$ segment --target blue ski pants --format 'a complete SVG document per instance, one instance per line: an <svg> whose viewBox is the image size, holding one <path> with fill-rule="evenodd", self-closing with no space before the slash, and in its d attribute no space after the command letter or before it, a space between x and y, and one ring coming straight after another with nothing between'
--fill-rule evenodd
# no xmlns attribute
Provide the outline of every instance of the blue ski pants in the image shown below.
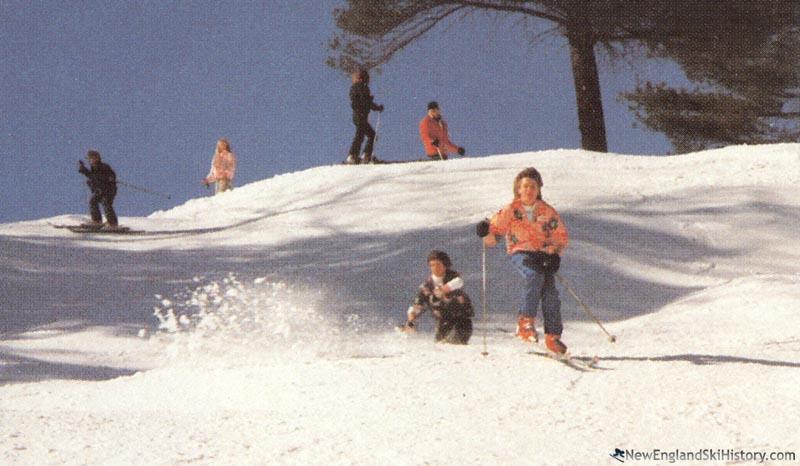
<svg viewBox="0 0 800 466"><path fill-rule="evenodd" d="M536 317L539 304L541 302L545 333L561 335L563 328L560 309L561 303L558 291L555 285L555 278L553 274L540 272L534 266L527 252L517 252L510 255L511 262L524 280L524 284L520 306L520 313L528 317Z"/></svg>

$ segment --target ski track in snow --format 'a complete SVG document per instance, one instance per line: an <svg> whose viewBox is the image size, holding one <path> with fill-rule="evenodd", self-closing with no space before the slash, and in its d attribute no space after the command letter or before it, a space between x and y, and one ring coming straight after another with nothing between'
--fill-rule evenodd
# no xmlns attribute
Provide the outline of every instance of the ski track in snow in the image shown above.
<svg viewBox="0 0 800 466"><path fill-rule="evenodd" d="M122 217L120 222L147 235L91 237L52 228L47 223L80 223L82 214L0 225L0 336L0 465L215 465L219 464L574 465L618 464L609 456L616 449L644 451L723 449L763 452L800 452L797 388L800 378L800 254L795 246L800 238L800 144L728 148L674 157L641 157L562 150L413 164L321 167L279 176L141 218ZM495 328L514 329L518 285L501 246L488 250L488 324L481 323L481 252L473 224L509 201L513 176L525 166L536 166L544 176L543 195L564 217L571 239L560 271L618 340L612 345L563 288L564 341L578 357L600 356L597 370L580 371L530 353L530 347ZM415 335L394 332L426 271L424 257L433 247L446 250L465 279L477 310L475 335L467 346L434 345L430 317L424 316ZM711 460L693 464L758 464L745 461Z"/></svg>

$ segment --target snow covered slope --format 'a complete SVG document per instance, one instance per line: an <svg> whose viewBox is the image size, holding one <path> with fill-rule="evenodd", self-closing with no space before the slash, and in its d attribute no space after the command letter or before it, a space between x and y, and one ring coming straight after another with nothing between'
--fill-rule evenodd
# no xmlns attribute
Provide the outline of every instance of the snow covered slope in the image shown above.
<svg viewBox="0 0 800 466"><path fill-rule="evenodd" d="M135 236L81 236L47 225L82 221L82 214L0 226L0 464L130 465L217 464L530 464L575 465L618 464L610 455L618 448L631 455L651 455L649 464L669 464L671 455L706 455L692 464L757 464L756 453L774 455L763 464L793 464L784 453L799 453L797 391L800 374L800 145L733 147L675 157L639 157L566 150L392 165L323 167L282 175L140 218L122 217L120 222L148 233ZM501 247L488 250L488 323L478 324L470 346L433 345L431 321L424 318L419 332L410 338L393 332L426 272L425 255L433 247L449 252L474 301L481 303L481 249L473 225L510 200L513 175L526 166L536 166L544 176L543 196L560 211L571 235L561 272L619 340L612 345L566 292L562 292L565 341L578 356L600 355L599 369L585 373L530 353L529 347L496 329L513 329L519 284Z"/></svg>

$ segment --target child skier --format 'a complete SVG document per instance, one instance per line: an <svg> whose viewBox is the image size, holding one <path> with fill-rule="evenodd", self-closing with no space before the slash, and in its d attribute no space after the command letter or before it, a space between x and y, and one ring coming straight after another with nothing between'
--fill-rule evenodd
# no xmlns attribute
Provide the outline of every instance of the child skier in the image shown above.
<svg viewBox="0 0 800 466"><path fill-rule="evenodd" d="M219 139L216 144L211 166L210 172L202 181L207 187L211 182L215 182L215 195L232 189L231 182L234 176L236 164L236 156L231 150L229 142L225 139Z"/></svg>
<svg viewBox="0 0 800 466"><path fill-rule="evenodd" d="M525 280L516 332L517 337L530 342L539 342L534 323L540 300L544 318L545 344L550 351L560 354L566 353L567 347L561 340L562 326L559 295L555 285L554 274L559 270L560 256L568 241L566 228L555 209L542 200L541 189L543 185L541 176L535 168L525 168L515 178L513 184L514 201L499 210L490 220L481 221L475 230L486 246L494 246L496 242L495 234L504 235L511 262Z"/></svg>
<svg viewBox="0 0 800 466"><path fill-rule="evenodd" d="M434 250L429 253L427 260L431 273L419 288L414 301L407 311L407 322L405 326L405 331L413 331L415 319L429 309L436 320L435 341L459 344L467 344L473 330L472 318L474 313L469 297L462 289L464 285L464 281L459 273L451 269L452 264L449 257L445 252Z"/></svg>

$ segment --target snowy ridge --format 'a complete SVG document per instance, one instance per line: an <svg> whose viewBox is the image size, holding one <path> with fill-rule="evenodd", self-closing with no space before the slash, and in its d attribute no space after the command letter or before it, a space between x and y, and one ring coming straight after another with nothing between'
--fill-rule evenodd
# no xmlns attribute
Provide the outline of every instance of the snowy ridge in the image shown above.
<svg viewBox="0 0 800 466"><path fill-rule="evenodd" d="M121 222L148 235L94 238L51 228L48 223L80 222L83 214L0 225L0 339L0 464L6 465L427 464L580 465L617 464L613 451L732 449L753 452L800 452L800 417L790 409L800 377L800 252L800 144L728 148L676 157L647 157L562 150L427 163L321 167L282 175L141 217L121 217ZM475 333L469 346L433 345L431 319L423 317L417 335L398 335L394 330L426 272L424 257L432 248L446 249L466 281L466 291L480 304L481 250L473 225L510 200L513 175L526 166L536 166L544 176L543 195L563 216L571 237L560 271L619 340L612 346L565 291L561 291L566 342L577 355L600 355L600 370L584 373L530 354L526 345L493 328L513 329L518 285L501 246L488 251L489 315L484 335L479 307ZM758 464L746 461L713 459L690 464Z"/></svg>

